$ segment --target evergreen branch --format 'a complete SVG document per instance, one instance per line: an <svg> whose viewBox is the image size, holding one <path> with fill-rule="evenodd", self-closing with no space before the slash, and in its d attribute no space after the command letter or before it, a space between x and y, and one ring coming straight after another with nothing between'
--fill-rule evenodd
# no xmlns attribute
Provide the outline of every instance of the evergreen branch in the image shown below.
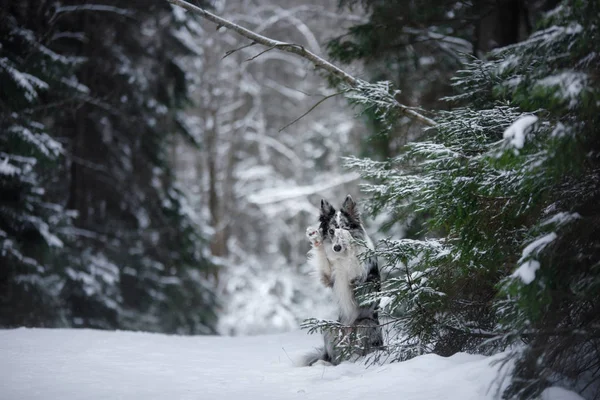
<svg viewBox="0 0 600 400"><path fill-rule="evenodd" d="M494 339L499 338L508 334L509 333L504 333L488 332L481 330L468 330L459 328L444 324L442 327L456 333L469 336L476 338L489 339Z"/></svg>
<svg viewBox="0 0 600 400"><path fill-rule="evenodd" d="M117 14L130 19L134 19L134 11L124 8L101 4L83 4L85 5L61 6L57 7L53 16L50 18L49 23L51 24L64 14L82 11L107 12Z"/></svg>
<svg viewBox="0 0 600 400"><path fill-rule="evenodd" d="M534 337L574 336L598 336L598 326L593 326L589 330L570 327L566 328L559 328L543 330L537 329L532 329L521 331L489 332L477 329L477 330L466 329L455 327L445 324L442 327L458 334L474 337L474 338L489 339L484 344L511 336L523 339L530 339Z"/></svg>
<svg viewBox="0 0 600 400"><path fill-rule="evenodd" d="M208 20L216 24L219 28L224 27L232 30L258 44L268 47L267 51L277 48L282 51L295 54L309 61L317 68L321 68L342 81L349 87L354 89L360 87L362 81L349 74L340 68L312 52L300 45L278 41L259 34L232 22L207 11L184 0L165 0L174 5L179 6ZM398 99L394 98L394 106L400 113L425 125L432 127L438 125L435 121L417 112L413 109L399 102ZM262 52L252 58L258 57Z"/></svg>

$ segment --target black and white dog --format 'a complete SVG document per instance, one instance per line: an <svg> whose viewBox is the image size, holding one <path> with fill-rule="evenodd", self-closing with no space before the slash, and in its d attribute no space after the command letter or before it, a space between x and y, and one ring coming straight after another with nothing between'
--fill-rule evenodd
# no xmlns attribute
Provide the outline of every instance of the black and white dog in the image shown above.
<svg viewBox="0 0 600 400"><path fill-rule="evenodd" d="M364 242L368 248L373 249L373 245L363 226L358 208L352 197L348 194L340 210L336 210L328 201L322 199L318 227L308 227L306 233L312 245L308 259L313 263L322 283L332 289L334 297L339 307L339 322L350 329L358 340L358 345L361 349L360 355L364 355L383 345L376 304L361 306L356 299L355 286L365 283L373 290L379 290L380 277L376 258L372 257L365 260L360 256L364 249L358 242ZM341 362L341 355L336 352L335 345L341 338L335 332L325 331L323 348L305 358L304 365L311 365L320 360L334 364Z"/></svg>

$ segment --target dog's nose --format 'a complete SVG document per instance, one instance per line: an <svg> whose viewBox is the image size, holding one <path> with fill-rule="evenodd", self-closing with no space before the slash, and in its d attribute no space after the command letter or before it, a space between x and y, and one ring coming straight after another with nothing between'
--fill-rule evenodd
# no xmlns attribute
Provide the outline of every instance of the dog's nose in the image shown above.
<svg viewBox="0 0 600 400"><path fill-rule="evenodd" d="M337 244L335 245L334 245L333 249L335 249L333 250L337 252L341 251L341 245Z"/></svg>

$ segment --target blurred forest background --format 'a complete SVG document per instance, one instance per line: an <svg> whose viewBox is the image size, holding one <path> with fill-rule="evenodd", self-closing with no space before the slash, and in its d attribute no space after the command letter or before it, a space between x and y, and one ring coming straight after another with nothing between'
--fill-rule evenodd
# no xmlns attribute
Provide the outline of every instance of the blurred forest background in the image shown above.
<svg viewBox="0 0 600 400"><path fill-rule="evenodd" d="M1 125L0 182L1 286L0 326L66 326L111 329L133 329L186 334L206 333L247 334L294 329L304 317L331 315L332 308L307 272L305 226L315 222L320 195L339 202L348 191L357 195L358 173L343 171L339 157L357 153L361 132L344 98L331 98L308 116L280 131L318 101L334 93L307 62L275 51L249 61L259 50L252 48L223 57L228 51L240 47L240 39L161 0L117 1L2 1L0 34ZM264 34L299 42L324 54L325 40L361 18L339 10L335 3L274 1L198 3Z"/></svg>
<svg viewBox="0 0 600 400"><path fill-rule="evenodd" d="M229 20L274 39L300 44L340 65L363 83L351 89L301 58L249 44L247 40L159 0L114 1L0 0L0 325L128 329L185 334L254 334L295 329L306 317L329 318L335 315L327 294L310 275L306 262L305 227L316 222L318 202L323 196L337 206L348 192L362 200L368 227L375 239L384 279L381 291L365 301L379 301L390 334L384 353L396 362L429 352L446 356L461 351L488 354L508 349L506 361L515 362L504 398L534 399L551 382L561 382L589 398L600 398L600 147L599 134L600 2L589 0L410 0L291 0L195 1ZM398 101L432 118L436 126L426 126L400 112ZM290 124L320 101L319 107Z"/></svg>

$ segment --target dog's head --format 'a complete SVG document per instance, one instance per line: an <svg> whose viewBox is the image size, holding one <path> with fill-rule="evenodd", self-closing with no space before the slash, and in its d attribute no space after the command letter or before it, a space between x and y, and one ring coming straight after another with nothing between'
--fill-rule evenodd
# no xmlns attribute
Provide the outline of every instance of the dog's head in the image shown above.
<svg viewBox="0 0 600 400"><path fill-rule="evenodd" d="M362 225L357 205L349 194L345 200L340 210L336 210L327 200L321 200L321 205L319 221L320 221L320 228L324 241L331 243L335 252L339 252L343 251L343 246L339 238L336 246L336 233L340 233L340 231L347 231L351 237L353 232L358 233L362 231ZM343 240L347 241L347 237Z"/></svg>
<svg viewBox="0 0 600 400"><path fill-rule="evenodd" d="M341 228L337 228L334 232L331 249L332 250L331 257L337 258L344 257L344 254L352 243L354 239L351 234L347 229Z"/></svg>

